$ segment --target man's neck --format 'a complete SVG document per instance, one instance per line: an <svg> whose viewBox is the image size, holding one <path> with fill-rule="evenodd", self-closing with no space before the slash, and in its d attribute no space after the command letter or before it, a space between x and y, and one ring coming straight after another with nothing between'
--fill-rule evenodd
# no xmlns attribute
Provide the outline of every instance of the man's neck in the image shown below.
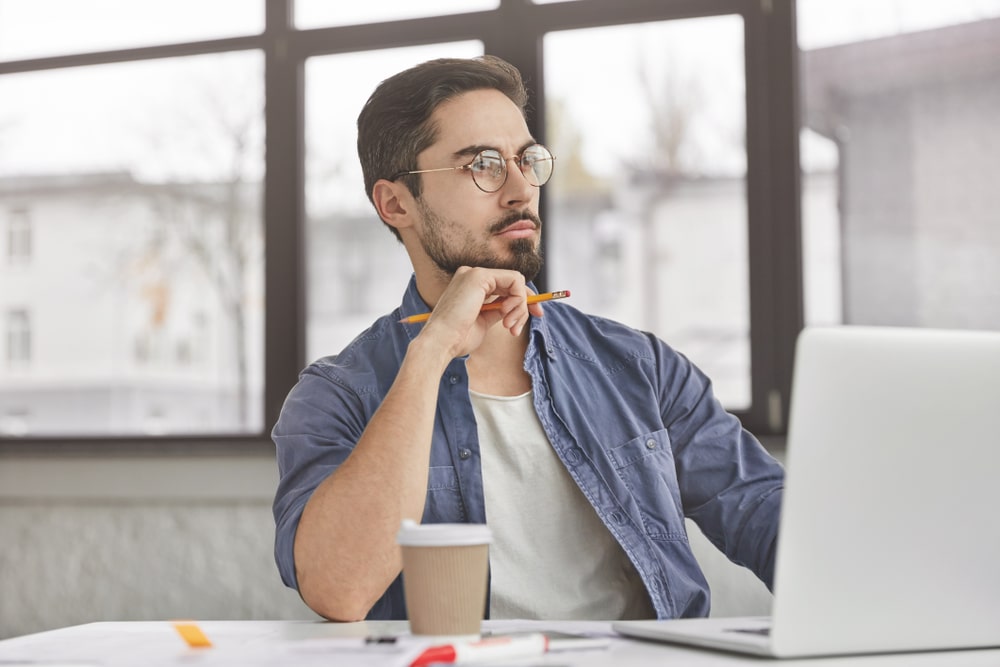
<svg viewBox="0 0 1000 667"><path fill-rule="evenodd" d="M469 356L467 364L471 389L480 393L499 396L516 396L531 390L531 378L524 369L524 357L528 342L528 325L519 336L512 336L509 330L498 325L491 328L481 346Z"/></svg>
<svg viewBox="0 0 1000 667"><path fill-rule="evenodd" d="M414 269L417 291L421 298L433 309L453 278L453 275L449 274L441 269L423 254L417 255L409 251L409 246L407 249Z"/></svg>

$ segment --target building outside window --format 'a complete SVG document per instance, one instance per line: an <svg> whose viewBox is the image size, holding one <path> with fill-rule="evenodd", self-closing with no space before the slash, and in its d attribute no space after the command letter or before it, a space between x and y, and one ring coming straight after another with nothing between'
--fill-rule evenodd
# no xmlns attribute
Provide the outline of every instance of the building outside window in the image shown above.
<svg viewBox="0 0 1000 667"><path fill-rule="evenodd" d="M802 136L805 320L812 324L850 324L1000 330L1000 190L995 186L1000 169L1000 126L995 122L1000 105L1000 2L993 0L958 0L940 3L899 0L799 0L798 14L803 121Z"/></svg>
<svg viewBox="0 0 1000 667"><path fill-rule="evenodd" d="M0 99L17 132L5 133L0 158L0 210L13 210L7 225L7 253L11 270L1 278L0 306L31 302L31 373L0 377L0 400L16 399L31 409L31 436L120 436L260 433L263 429L263 366L264 270L262 206L263 146L262 56L253 50L25 72L0 76ZM24 344L15 336L12 350L23 357Z"/></svg>
<svg viewBox="0 0 1000 667"><path fill-rule="evenodd" d="M654 333L685 353L713 379L716 393L728 409L747 409L751 403L749 271L744 23L739 15L717 16L553 32L545 37L547 139L557 157L556 170L546 192L549 198L547 262L552 289L572 289L574 305ZM615 119L606 112L605 99L630 100L615 106ZM597 50L587 47L598 42L607 47Z"/></svg>

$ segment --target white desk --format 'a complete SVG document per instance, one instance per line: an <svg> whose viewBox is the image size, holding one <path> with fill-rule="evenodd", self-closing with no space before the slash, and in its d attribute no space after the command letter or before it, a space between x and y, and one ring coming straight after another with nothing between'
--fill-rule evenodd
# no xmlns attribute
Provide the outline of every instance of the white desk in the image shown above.
<svg viewBox="0 0 1000 667"><path fill-rule="evenodd" d="M401 658L376 653L356 638L397 634L409 632L407 622L368 622L345 624L302 621L205 621L197 623L212 642L213 648L189 649L168 621L160 622L109 622L81 625L0 641L0 664L8 667L21 663L35 667L86 667L94 665L114 667L220 666L261 667L273 665L294 665L298 667L351 665L355 666L398 665ZM773 664L777 667L832 667L973 666L1000 665L1000 649L887 655L810 660L772 661L615 637L608 649L546 654L542 657L502 664L513 665L592 667L652 667L760 665ZM483 631L548 630L580 631L612 635L610 624L597 622L486 621Z"/></svg>

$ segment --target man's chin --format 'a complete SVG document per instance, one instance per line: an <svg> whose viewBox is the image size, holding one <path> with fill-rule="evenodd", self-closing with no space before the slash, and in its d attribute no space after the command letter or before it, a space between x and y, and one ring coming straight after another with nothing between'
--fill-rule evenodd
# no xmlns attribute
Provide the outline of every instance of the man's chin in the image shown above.
<svg viewBox="0 0 1000 667"><path fill-rule="evenodd" d="M537 276L541 269L543 260L541 255L533 242L526 239L511 244L511 249L513 256L511 260L511 269L519 271L525 277L526 281L533 281Z"/></svg>
<svg viewBox="0 0 1000 667"><path fill-rule="evenodd" d="M541 260L539 257L536 261L528 262L522 262L514 264L508 267L511 270L515 270L522 274L527 282L533 282L541 270Z"/></svg>
<svg viewBox="0 0 1000 667"><path fill-rule="evenodd" d="M540 272L543 260L541 255L536 248L535 242L528 239L521 239L513 242L508 246L509 253L505 257L497 255L474 257L470 256L462 258L453 257L444 262L442 257L434 259L436 265L443 273L453 277L459 267L466 266L517 271L523 275L528 282L533 281Z"/></svg>

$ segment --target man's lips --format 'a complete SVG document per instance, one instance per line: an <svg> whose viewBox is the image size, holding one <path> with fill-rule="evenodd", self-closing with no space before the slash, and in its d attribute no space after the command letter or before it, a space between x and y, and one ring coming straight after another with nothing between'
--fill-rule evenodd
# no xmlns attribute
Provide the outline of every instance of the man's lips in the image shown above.
<svg viewBox="0 0 1000 667"><path fill-rule="evenodd" d="M506 227L495 235L510 238L523 238L533 236L536 230L536 226L534 222L530 220L525 219L516 222Z"/></svg>

